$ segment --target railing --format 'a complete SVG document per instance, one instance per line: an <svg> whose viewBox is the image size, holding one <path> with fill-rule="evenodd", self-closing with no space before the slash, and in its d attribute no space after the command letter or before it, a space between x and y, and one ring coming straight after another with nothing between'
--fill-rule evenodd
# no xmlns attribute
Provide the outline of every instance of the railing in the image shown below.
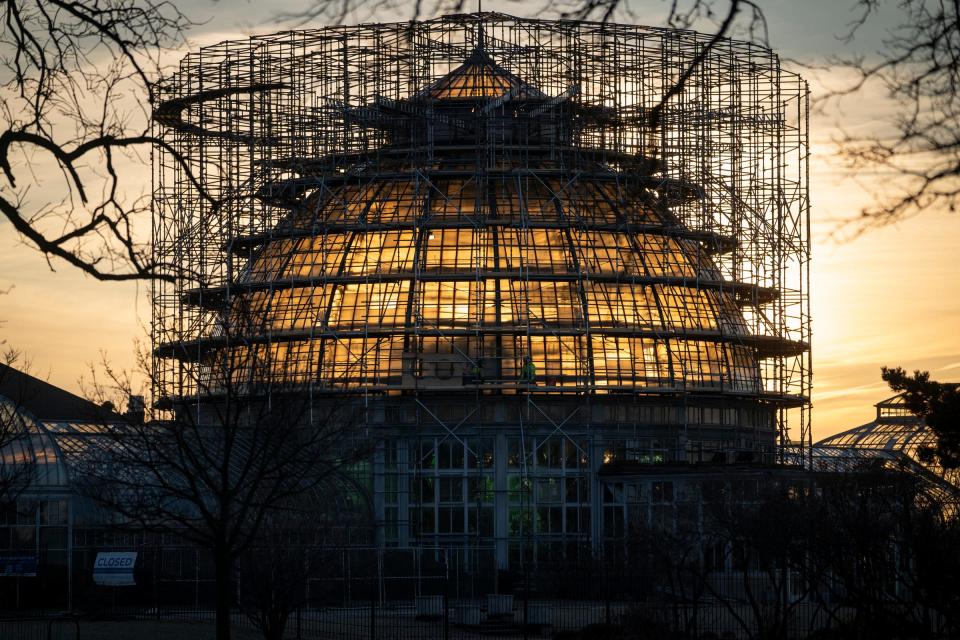
<svg viewBox="0 0 960 640"><path fill-rule="evenodd" d="M81 628L80 621L74 616L36 616L34 617L4 618L0 617L0 637L4 640L79 640L81 636Z"/></svg>
<svg viewBox="0 0 960 640"><path fill-rule="evenodd" d="M754 632L747 623L757 614L749 604L706 601L695 603L647 603L624 600L560 600L499 595L475 599L451 599L436 595L409 600L358 603L350 607L304 608L294 611L286 623L285 640L397 640L481 640L492 636L516 640L532 638L579 639L634 637L628 634L644 631L645 637L750 639ZM214 618L212 609L175 608L158 610L126 608L102 613L95 618L69 617L0 619L0 637L4 640L77 640L90 637L99 640L125 640L164 631L184 640L211 637ZM789 608L783 627L785 639L805 639L852 618L854 611L843 607L827 609L817 603L803 602ZM245 629L244 638L255 630L251 619L236 609L231 616L231 626L236 630Z"/></svg>

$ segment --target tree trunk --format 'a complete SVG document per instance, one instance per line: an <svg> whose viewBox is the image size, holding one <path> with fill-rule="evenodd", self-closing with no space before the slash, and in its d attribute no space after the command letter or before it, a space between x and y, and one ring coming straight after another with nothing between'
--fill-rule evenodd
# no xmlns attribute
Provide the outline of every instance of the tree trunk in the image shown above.
<svg viewBox="0 0 960 640"><path fill-rule="evenodd" d="M234 560L230 553L224 549L216 549L214 553L215 573L215 614L216 640L231 640L231 614L233 595L233 578Z"/></svg>
<svg viewBox="0 0 960 640"><path fill-rule="evenodd" d="M271 620L269 628L265 630L264 634L267 640L283 640L286 626L286 621L282 615L275 615L270 617Z"/></svg>

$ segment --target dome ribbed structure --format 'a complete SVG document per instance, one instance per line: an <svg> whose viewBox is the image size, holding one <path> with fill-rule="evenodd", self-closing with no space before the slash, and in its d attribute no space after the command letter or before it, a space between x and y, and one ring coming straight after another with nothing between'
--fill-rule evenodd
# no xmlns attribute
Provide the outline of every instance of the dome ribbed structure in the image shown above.
<svg viewBox="0 0 960 640"><path fill-rule="evenodd" d="M723 239L683 228L659 193L589 158L559 161L536 142L557 142L573 127L574 111L564 100L550 106L551 114L533 119L530 112L550 103L545 95L496 63L479 47L459 66L404 102L366 107L364 126L384 128L392 136L375 161L362 155L338 167L339 176L325 176L323 189L303 189L300 206L264 237L237 239L259 246L234 287L230 325L246 328L251 345L239 346L239 361L280 376L332 390L379 390L448 387L467 372L488 390L524 386L523 366L530 358L544 390L601 392L642 388L723 388L730 392L758 393L761 387L758 360L771 345L750 335L737 305L738 293L748 294L756 288L723 279L710 256L723 247ZM410 152L411 135L390 120L390 113L412 114L413 126L440 123L442 140L429 167L407 166L399 158ZM526 141L525 167L517 167L507 150L489 154L479 166L477 136L482 128L495 128L499 137ZM500 115L477 117L476 113L507 97ZM270 189L284 194L296 185L281 182ZM425 101L432 105L429 116L416 110ZM237 379L247 379L251 372L238 366Z"/></svg>

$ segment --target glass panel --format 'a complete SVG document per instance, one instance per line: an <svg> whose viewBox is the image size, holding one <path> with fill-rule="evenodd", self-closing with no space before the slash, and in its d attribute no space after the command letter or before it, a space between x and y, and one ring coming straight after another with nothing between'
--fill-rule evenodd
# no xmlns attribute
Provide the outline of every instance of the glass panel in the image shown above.
<svg viewBox="0 0 960 640"><path fill-rule="evenodd" d="M458 281L456 282L421 282L418 315L424 326L446 328L455 327L474 326L480 323L481 302L476 295L477 286L484 286L474 281Z"/></svg>
<svg viewBox="0 0 960 640"><path fill-rule="evenodd" d="M551 180L545 182L534 178L522 177L517 179L515 188L517 192L518 214L510 217L514 220L521 220L525 219L531 222L550 222L554 223L559 221L559 203L555 185ZM507 217L498 211L498 217Z"/></svg>
<svg viewBox="0 0 960 640"><path fill-rule="evenodd" d="M267 345L241 346L233 348L229 353L231 360L229 368L233 384L244 384L254 381L268 381L294 383L319 382L335 387L351 387L372 384L399 383L402 365L403 336L391 336L383 338L364 338L320 339L275 343ZM208 365L212 370L220 366L225 354L221 353Z"/></svg>
<svg viewBox="0 0 960 640"><path fill-rule="evenodd" d="M465 180L453 180L438 182L439 189L431 189L427 215L428 219L433 221L444 220L470 220L487 213L487 208L483 198L477 193L476 182L472 179Z"/></svg>
<svg viewBox="0 0 960 640"><path fill-rule="evenodd" d="M585 182L576 182L563 189L562 198L565 217L575 223L600 224L615 224L622 221L622 214L613 204L618 201L615 196L615 186L607 184L601 185Z"/></svg>
<svg viewBox="0 0 960 640"><path fill-rule="evenodd" d="M669 342L675 375L687 384L698 386L715 386L720 385L722 380L728 383L730 379L723 344L704 341L674 340Z"/></svg>
<svg viewBox="0 0 960 640"><path fill-rule="evenodd" d="M288 259L294 245L294 241L290 239L272 241L262 249L251 265L249 277L249 281L269 281L277 278Z"/></svg>
<svg viewBox="0 0 960 640"><path fill-rule="evenodd" d="M649 234L637 234L636 241L641 250L641 255L646 264L648 275L653 277L666 276L695 278L698 274L695 263L677 240L673 238Z"/></svg>
<svg viewBox="0 0 960 640"><path fill-rule="evenodd" d="M500 270L560 273L576 272L571 261L569 244L564 231L543 229L514 229L504 228L499 231L499 266Z"/></svg>
<svg viewBox="0 0 960 640"><path fill-rule="evenodd" d="M231 318L234 331L246 329L253 330L284 330L307 329L322 325L322 318L326 313L329 297L328 292L330 287L318 287L316 288L301 288L255 291L248 296L235 298Z"/></svg>
<svg viewBox="0 0 960 640"><path fill-rule="evenodd" d="M369 232L356 234L351 245L347 260L344 264L344 275L375 275L381 273L411 272L414 253L414 231L392 231L390 232Z"/></svg>
<svg viewBox="0 0 960 640"><path fill-rule="evenodd" d="M582 322L582 305L576 282L518 281L511 281L511 300L513 307L513 317L518 318L528 318L531 325L536 327L579 326Z"/></svg>
<svg viewBox="0 0 960 640"><path fill-rule="evenodd" d="M422 261L421 268L425 271L431 272L454 271L473 271L477 269L488 269L493 267L488 257L493 254L490 247L491 232L468 229L435 229L426 233L421 250Z"/></svg>
<svg viewBox="0 0 960 640"><path fill-rule="evenodd" d="M359 338L328 340L324 346L321 376L322 381L330 381L331 386L359 386L365 384L377 384L398 383L402 368L403 336L392 336L387 338Z"/></svg>
<svg viewBox="0 0 960 640"><path fill-rule="evenodd" d="M581 270L590 274L617 274L624 273L632 275L642 275L644 271L639 254L634 250L628 235L623 233L594 231L571 230L573 241L577 249L577 255Z"/></svg>
<svg viewBox="0 0 960 640"><path fill-rule="evenodd" d="M349 238L349 234L327 234L313 237L301 238L294 241L293 254L282 275L285 278L311 278L335 275L339 273ZM279 244L285 244L290 241L284 241Z"/></svg>
<svg viewBox="0 0 960 640"><path fill-rule="evenodd" d="M314 229L318 223L352 223L360 220L366 211L370 203L376 200L378 193L385 188L382 183L375 183L364 185L345 185L329 189L322 189L309 197L304 207L296 213L294 224L295 228L302 229Z"/></svg>
<svg viewBox="0 0 960 640"><path fill-rule="evenodd" d="M656 289L660 300L666 327L676 330L689 329L714 330L718 328L717 311L715 307L716 297L705 290L685 287L657 285Z"/></svg>
<svg viewBox="0 0 960 640"><path fill-rule="evenodd" d="M656 303L650 288L617 283L585 282L584 286L591 327L602 328L630 327L637 328L652 328L662 326Z"/></svg>
<svg viewBox="0 0 960 640"><path fill-rule="evenodd" d="M371 328L380 328L401 327L405 325L408 301L409 281L398 282L363 283L340 285L336 289L330 314L329 325L331 329L363 329L368 323Z"/></svg>
<svg viewBox="0 0 960 640"><path fill-rule="evenodd" d="M593 335L592 340L593 361L595 382L598 386L663 386L669 384L669 373L666 350L662 344L652 339L645 339L622 336L611 336Z"/></svg>
<svg viewBox="0 0 960 640"><path fill-rule="evenodd" d="M739 391L759 391L761 384L760 373L755 356L752 350L745 346L727 344L727 353L731 356L730 383L733 388Z"/></svg>
<svg viewBox="0 0 960 640"><path fill-rule="evenodd" d="M369 194L372 199L363 221L376 224L387 224L403 222L410 223L420 217L423 209L423 202L426 190L423 184L417 182L389 181L383 186L383 190L374 197L373 193Z"/></svg>

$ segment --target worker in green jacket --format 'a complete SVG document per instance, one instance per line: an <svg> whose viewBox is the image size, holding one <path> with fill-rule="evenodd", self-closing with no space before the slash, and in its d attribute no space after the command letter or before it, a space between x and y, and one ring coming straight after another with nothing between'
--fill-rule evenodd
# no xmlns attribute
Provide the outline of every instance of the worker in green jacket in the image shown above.
<svg viewBox="0 0 960 640"><path fill-rule="evenodd" d="M483 382L481 364L479 360L475 360L469 368L469 375L471 384L479 384Z"/></svg>
<svg viewBox="0 0 960 640"><path fill-rule="evenodd" d="M536 366L533 362L531 356L526 356L521 371L520 381L528 383L534 383L536 380Z"/></svg>

